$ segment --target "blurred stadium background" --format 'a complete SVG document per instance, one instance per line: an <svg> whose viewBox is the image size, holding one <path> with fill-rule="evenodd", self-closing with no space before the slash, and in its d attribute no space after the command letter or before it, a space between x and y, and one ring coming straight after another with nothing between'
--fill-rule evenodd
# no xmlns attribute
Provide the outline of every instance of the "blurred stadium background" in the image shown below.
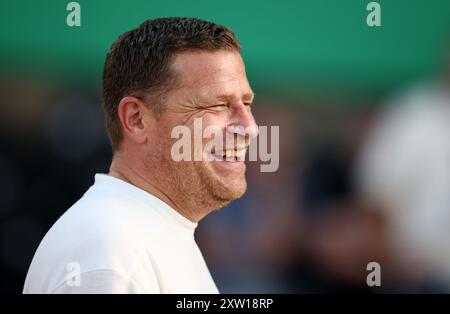
<svg viewBox="0 0 450 314"><path fill-rule="evenodd" d="M81 27L67 27L67 1L21 1L3 0L0 6L0 293L20 293L33 254L44 234L62 213L79 198L93 182L93 173L107 171L111 156L101 109L101 75L105 55L111 44L119 35L149 18L172 16L199 17L229 26L237 35L242 45L249 79L257 95L254 111L258 125L280 125L280 167L276 173L261 173L257 164L250 164L248 170L249 190L242 199L207 217L198 227L197 238L220 292L356 292L371 293L394 292L450 292L450 96L450 1L380 0L382 26L371 28L366 23L368 0L228 1L78 1L81 6ZM381 264L382 287L369 288L366 283L366 265L373 260Z"/></svg>

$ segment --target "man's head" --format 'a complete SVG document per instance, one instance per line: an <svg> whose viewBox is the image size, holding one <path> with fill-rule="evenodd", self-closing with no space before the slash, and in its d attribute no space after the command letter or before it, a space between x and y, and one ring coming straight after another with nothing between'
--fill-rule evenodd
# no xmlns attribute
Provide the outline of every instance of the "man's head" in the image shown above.
<svg viewBox="0 0 450 314"><path fill-rule="evenodd" d="M124 34L112 45L106 59L103 80L103 104L106 116L107 127L115 156L120 156L122 167L126 167L162 193L177 207L192 213L197 210L205 211L199 217L214 209L221 207L242 195L246 190L245 163L238 161L222 160L221 156L234 151L245 152L239 148L248 146L249 140L257 135L257 127L250 110L253 94L246 77L244 64L240 55L240 46L233 33L223 26L191 18L163 18L145 21L139 27ZM181 125L192 130L191 145L194 152L194 119L201 119L202 131L210 126L219 129L227 147L214 147L211 152L218 158L212 161L203 160L175 161L170 153L176 140L171 135L174 128ZM210 139L203 138L200 144L203 148ZM225 138L232 139L231 147Z"/></svg>

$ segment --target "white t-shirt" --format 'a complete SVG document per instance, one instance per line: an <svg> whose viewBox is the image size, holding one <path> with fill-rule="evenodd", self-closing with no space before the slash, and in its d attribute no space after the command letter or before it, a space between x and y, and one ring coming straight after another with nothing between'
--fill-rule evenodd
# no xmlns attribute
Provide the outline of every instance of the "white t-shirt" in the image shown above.
<svg viewBox="0 0 450 314"><path fill-rule="evenodd" d="M48 232L37 249L25 280L23 293L219 293L194 238L194 232L197 226L161 200L145 191L122 180L103 174L95 174L95 183L68 211L64 213Z"/></svg>

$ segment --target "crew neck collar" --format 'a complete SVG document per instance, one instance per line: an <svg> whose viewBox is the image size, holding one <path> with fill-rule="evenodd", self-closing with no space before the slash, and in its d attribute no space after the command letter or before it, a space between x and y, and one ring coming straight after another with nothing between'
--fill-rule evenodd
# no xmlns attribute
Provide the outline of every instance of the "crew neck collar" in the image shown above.
<svg viewBox="0 0 450 314"><path fill-rule="evenodd" d="M97 173L95 176L95 182L94 186L104 187L108 187L115 193L120 193L137 200L143 204L159 212L163 216L181 227L192 235L193 235L198 223L191 221L168 204L152 194L136 186L121 179L102 173Z"/></svg>

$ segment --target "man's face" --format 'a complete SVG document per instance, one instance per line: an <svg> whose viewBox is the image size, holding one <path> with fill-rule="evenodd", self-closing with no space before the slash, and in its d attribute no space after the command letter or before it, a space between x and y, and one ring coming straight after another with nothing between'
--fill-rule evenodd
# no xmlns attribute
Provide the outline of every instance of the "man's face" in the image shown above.
<svg viewBox="0 0 450 314"><path fill-rule="evenodd" d="M175 88L169 92L165 100L165 110L158 122L159 142L158 146L163 160L159 161L166 180L168 180L175 193L182 193L185 198L198 198L196 203L209 207L221 207L233 200L242 196L246 189L245 171L246 167L244 161L234 157L244 155L250 139L257 136L257 126L251 111L251 104L253 100L253 93L247 80L243 60L238 52L226 51L211 52L201 51L184 52L176 55L172 67L177 78L177 82ZM221 131L223 147L212 147L213 160L206 160L209 152L202 150L202 161L194 161L194 119L201 119L201 137L205 128L213 128ZM190 161L174 161L171 155L172 145L179 139L171 139L171 133L173 128L182 125L187 126L191 131L191 148L192 155ZM202 138L201 142L203 149L212 138ZM228 153L229 158L221 158Z"/></svg>

